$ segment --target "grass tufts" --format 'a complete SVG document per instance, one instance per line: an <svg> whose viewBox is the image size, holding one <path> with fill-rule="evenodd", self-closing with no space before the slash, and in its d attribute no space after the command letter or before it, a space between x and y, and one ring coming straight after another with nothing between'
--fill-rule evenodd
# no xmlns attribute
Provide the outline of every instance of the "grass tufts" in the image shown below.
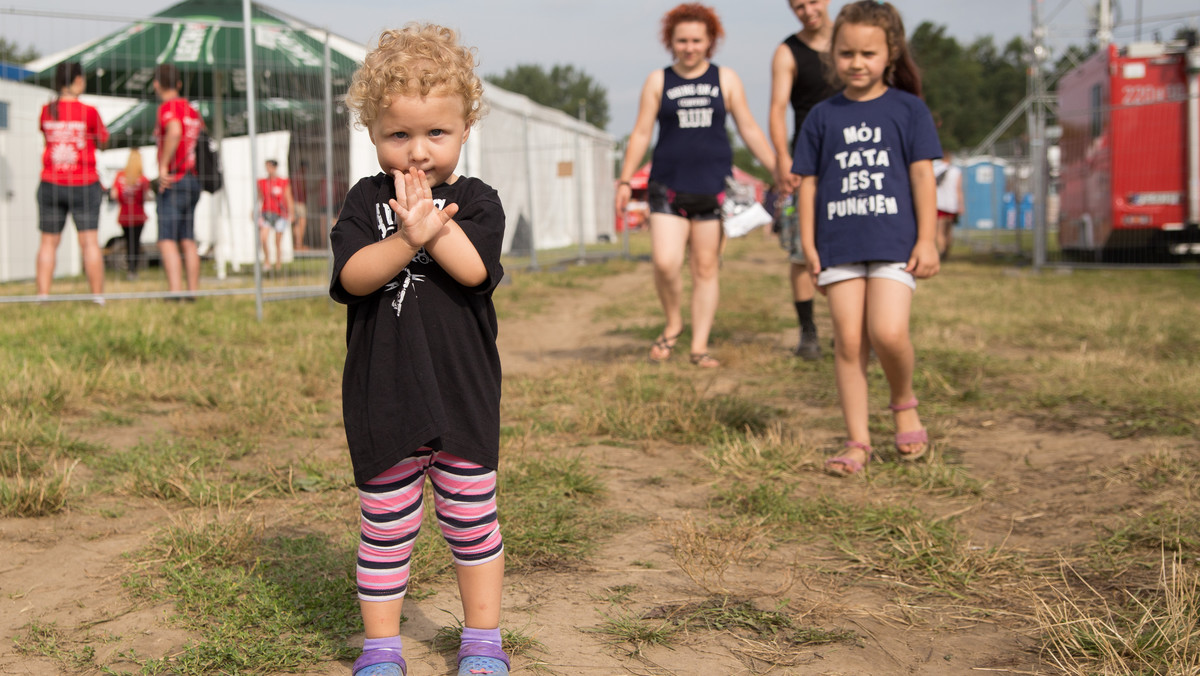
<svg viewBox="0 0 1200 676"><path fill-rule="evenodd" d="M18 457L13 475L0 477L0 516L32 518L52 515L66 510L70 496L71 476L79 461L62 465L48 472L36 470L32 472L24 472L20 466Z"/></svg>
<svg viewBox="0 0 1200 676"><path fill-rule="evenodd" d="M361 629L356 605L348 601L354 597L353 551L314 534L269 536L247 517L224 516L212 520L178 524L167 529L143 555L139 568L155 577L149 587L141 580L143 572L130 574L128 583L141 594L175 599L174 622L199 636L178 653L141 664L144 672L196 676L218 673L267 673L293 670L322 661L353 658L356 651L348 646L347 637Z"/></svg>
<svg viewBox="0 0 1200 676"><path fill-rule="evenodd" d="M663 531L672 549L672 558L682 571L708 594L727 596L734 593L730 589L731 582L727 578L728 573L735 572L740 588L737 593L748 594L752 591L743 581L754 581L758 579L750 572L765 561L768 545L764 527L759 523L746 520L701 524L689 516L678 521L660 523L659 530ZM785 576L782 586L773 590L754 590L758 593L772 595L782 594L791 584L790 576Z"/></svg>
<svg viewBox="0 0 1200 676"><path fill-rule="evenodd" d="M499 475L499 505L507 564L510 570L550 567L574 563L591 554L599 542L599 537L619 525L622 519L600 507L604 493L603 486L592 469L586 466L581 458L552 458L520 459L506 465Z"/></svg>
<svg viewBox="0 0 1200 676"><path fill-rule="evenodd" d="M1072 569L1064 568L1062 586L1054 587L1052 599L1038 599L1036 615L1043 640L1043 655L1064 673L1074 676L1097 674L1192 674L1200 672L1200 574L1193 564L1187 564L1176 554L1169 558L1163 553L1157 587L1140 593L1124 590L1120 598L1109 599L1087 583ZM1084 587L1076 591L1075 584Z"/></svg>

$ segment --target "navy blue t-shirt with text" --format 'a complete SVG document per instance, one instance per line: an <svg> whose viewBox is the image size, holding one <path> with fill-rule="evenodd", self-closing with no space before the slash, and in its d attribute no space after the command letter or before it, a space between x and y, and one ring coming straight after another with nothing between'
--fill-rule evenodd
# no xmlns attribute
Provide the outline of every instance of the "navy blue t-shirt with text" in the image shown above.
<svg viewBox="0 0 1200 676"><path fill-rule="evenodd" d="M943 156L931 113L919 97L891 87L882 96L868 101L853 101L839 94L816 105L807 117L797 139L792 170L796 175L817 177L815 232L817 249L822 268L871 261L907 262L916 243L917 229L909 172L910 164Z"/></svg>

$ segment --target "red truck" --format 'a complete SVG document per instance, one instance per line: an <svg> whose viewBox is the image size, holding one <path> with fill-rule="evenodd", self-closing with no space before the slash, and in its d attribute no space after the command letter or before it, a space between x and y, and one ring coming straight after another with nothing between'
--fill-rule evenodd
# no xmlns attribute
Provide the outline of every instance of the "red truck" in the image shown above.
<svg viewBox="0 0 1200 676"><path fill-rule="evenodd" d="M1146 255L1180 257L1200 254L1200 50L1194 38L1174 43L1139 43L1121 47L1107 45L1062 78L1057 93L1059 121L1062 127L1060 185L1061 206L1059 240L1064 257L1080 260L1138 260Z"/></svg>

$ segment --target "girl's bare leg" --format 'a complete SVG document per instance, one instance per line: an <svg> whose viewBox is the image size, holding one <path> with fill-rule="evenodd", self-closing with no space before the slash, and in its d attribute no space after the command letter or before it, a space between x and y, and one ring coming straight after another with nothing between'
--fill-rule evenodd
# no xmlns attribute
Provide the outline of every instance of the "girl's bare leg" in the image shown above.
<svg viewBox="0 0 1200 676"><path fill-rule="evenodd" d="M849 279L830 285L827 290L835 338L835 377L849 440L870 445L868 395L866 370L870 347L866 331L867 279ZM865 451L858 448L848 447L840 454L865 463L868 459Z"/></svg>
<svg viewBox="0 0 1200 676"><path fill-rule="evenodd" d="M910 314L913 292L909 287L897 281L885 279L873 279L868 281L867 302L867 322L870 339L889 383L891 405L902 405L910 402L915 396L913 389L913 376L915 368L915 355L910 336ZM916 408L894 412L898 433L921 429L920 418Z"/></svg>
<svg viewBox="0 0 1200 676"><path fill-rule="evenodd" d="M480 565L470 566L454 564L464 613L464 626L479 629L494 629L499 627L504 571L504 557L502 553L497 559Z"/></svg>

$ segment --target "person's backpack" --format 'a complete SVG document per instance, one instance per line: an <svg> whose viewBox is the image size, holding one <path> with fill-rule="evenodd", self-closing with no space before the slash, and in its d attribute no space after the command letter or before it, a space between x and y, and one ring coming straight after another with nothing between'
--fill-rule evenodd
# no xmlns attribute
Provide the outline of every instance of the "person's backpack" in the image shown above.
<svg viewBox="0 0 1200 676"><path fill-rule="evenodd" d="M196 156L196 170L200 184L203 190L210 193L215 193L223 187L223 177L219 153L219 144L209 136L206 130L202 129L197 139L195 152Z"/></svg>

